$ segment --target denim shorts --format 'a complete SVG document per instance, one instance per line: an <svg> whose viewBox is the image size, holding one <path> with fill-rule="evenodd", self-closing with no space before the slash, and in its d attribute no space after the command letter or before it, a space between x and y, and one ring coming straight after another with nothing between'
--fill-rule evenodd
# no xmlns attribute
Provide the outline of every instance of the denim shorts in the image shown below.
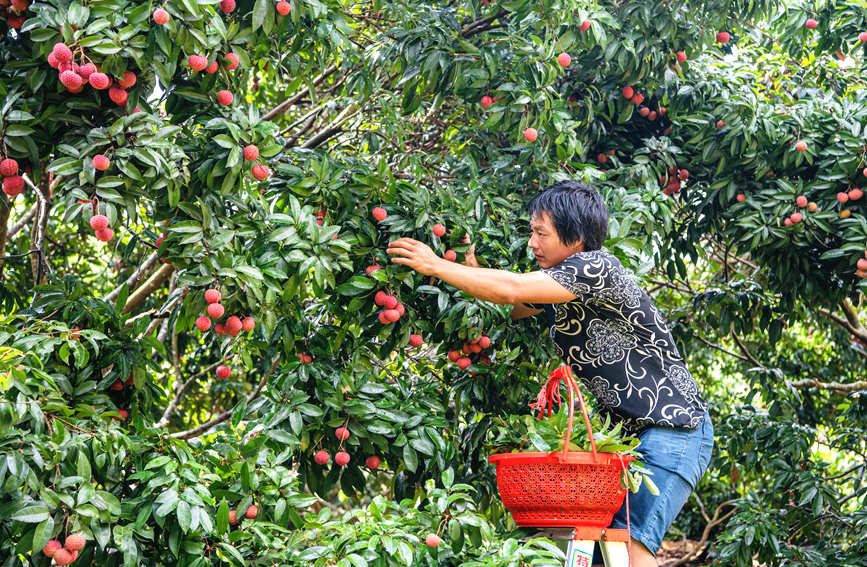
<svg viewBox="0 0 867 567"><path fill-rule="evenodd" d="M660 491L656 497L643 484L637 493L628 493L631 537L639 541L655 556L661 546L664 536L703 475L710 461L714 442L714 431L707 412L702 425L694 429L653 426L637 435L641 442L636 450L641 453L643 463L653 474L651 478ZM613 519L610 528L626 529L626 500Z"/></svg>

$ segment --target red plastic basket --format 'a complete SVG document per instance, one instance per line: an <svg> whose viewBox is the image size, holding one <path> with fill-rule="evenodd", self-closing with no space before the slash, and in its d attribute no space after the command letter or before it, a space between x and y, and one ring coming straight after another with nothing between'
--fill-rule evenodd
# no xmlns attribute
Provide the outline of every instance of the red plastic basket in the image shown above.
<svg viewBox="0 0 867 567"><path fill-rule="evenodd" d="M569 392L569 418L564 450L547 453L532 452L491 455L488 460L496 465L497 483L502 501L518 525L533 527L584 527L605 528L611 523L613 516L621 506L627 491L621 487L621 476L632 456L597 452L592 430L582 396L568 366L563 366L554 371L540 394L536 404L544 413L546 403L550 414L552 402L559 402L559 385L561 380L565 381ZM591 445L591 452L567 452L573 425L575 393L579 400Z"/></svg>

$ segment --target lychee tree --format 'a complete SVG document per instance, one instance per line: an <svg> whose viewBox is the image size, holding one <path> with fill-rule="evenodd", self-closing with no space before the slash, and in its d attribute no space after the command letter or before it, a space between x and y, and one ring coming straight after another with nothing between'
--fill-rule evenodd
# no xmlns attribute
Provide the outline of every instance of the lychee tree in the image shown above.
<svg viewBox="0 0 867 567"><path fill-rule="evenodd" d="M523 271L537 268L528 256L526 202L539 188L566 177L590 181L604 194L612 217L606 248L631 269L666 314L681 348L712 406L718 445L710 470L672 530L698 542L689 558L726 564L856 564L865 554L863 369L867 331L861 322L867 224L860 205L867 176L863 75L867 12L844 2L779 7L776 2L596 3L524 0L440 3L235 0L40 2L0 2L0 168L4 193L0 209L0 445L0 516L2 565L88 563L119 565L309 564L326 565L492 565L563 564L557 546L516 528L499 502L487 445L511 415L524 415L542 377L558 363L541 321L510 322L509 311L389 262L384 246L399 235L421 239L446 258L494 267Z"/></svg>

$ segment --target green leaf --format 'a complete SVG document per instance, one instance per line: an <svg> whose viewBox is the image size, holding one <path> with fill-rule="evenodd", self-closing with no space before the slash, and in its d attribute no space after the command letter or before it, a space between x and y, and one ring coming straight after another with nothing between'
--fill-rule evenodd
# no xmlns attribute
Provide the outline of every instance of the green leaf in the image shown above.
<svg viewBox="0 0 867 567"><path fill-rule="evenodd" d="M47 543L52 538L54 530L54 521L52 517L48 517L37 526L34 532L32 548L34 557L41 552L44 547Z"/></svg>
<svg viewBox="0 0 867 567"><path fill-rule="evenodd" d="M9 517L13 520L26 523L38 523L43 522L49 518L49 512L47 507L42 505L32 505L19 509Z"/></svg>
<svg viewBox="0 0 867 567"><path fill-rule="evenodd" d="M252 31L254 32L262 26L270 3L269 0L256 0L253 10L252 17Z"/></svg>
<svg viewBox="0 0 867 567"><path fill-rule="evenodd" d="M185 500L179 500L176 509L176 513L179 525L184 534L189 531L192 519L190 506Z"/></svg>
<svg viewBox="0 0 867 567"><path fill-rule="evenodd" d="M404 463L407 469L412 472L416 472L418 464L418 458L415 450L408 444L403 447L403 457Z"/></svg>

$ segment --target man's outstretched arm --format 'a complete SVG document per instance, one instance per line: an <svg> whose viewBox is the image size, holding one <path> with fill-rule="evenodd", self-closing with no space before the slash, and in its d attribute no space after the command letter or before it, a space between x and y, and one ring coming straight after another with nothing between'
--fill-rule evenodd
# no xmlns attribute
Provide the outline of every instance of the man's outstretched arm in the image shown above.
<svg viewBox="0 0 867 567"><path fill-rule="evenodd" d="M393 255L392 262L405 265L425 275L432 275L456 287L477 298L499 304L540 303L561 303L573 300L575 295L541 271L520 274L504 270L471 267L445 260L436 255L427 244L408 238L401 238L389 244L387 252Z"/></svg>

